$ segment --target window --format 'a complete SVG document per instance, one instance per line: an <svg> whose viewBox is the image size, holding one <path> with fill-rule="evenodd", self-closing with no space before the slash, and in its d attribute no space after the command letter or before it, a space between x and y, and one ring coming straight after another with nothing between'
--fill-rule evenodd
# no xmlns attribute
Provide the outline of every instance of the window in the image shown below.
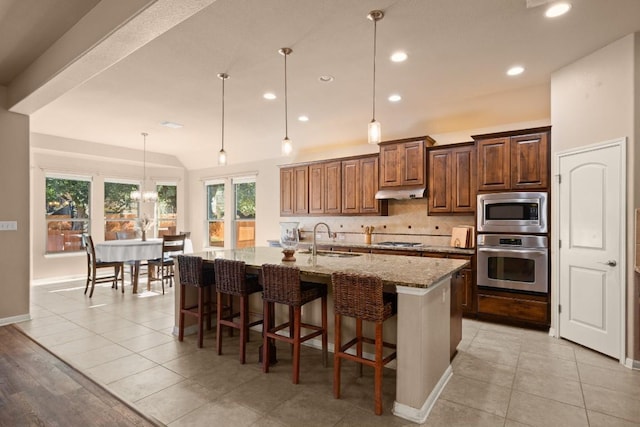
<svg viewBox="0 0 640 427"><path fill-rule="evenodd" d="M225 200L224 181L206 182L207 208L207 217L209 242L209 246L214 247L224 247L224 222Z"/></svg>
<svg viewBox="0 0 640 427"><path fill-rule="evenodd" d="M248 177L237 177L205 182L206 196L208 234L210 247L225 247L225 239L229 239L232 248L238 248L255 246L255 224L256 212L255 208L256 192L256 183L255 176ZM225 208L227 204L233 207L233 214L225 216Z"/></svg>
<svg viewBox="0 0 640 427"><path fill-rule="evenodd" d="M250 247L255 246L255 190L256 188L255 177L249 178L235 178L232 180L234 189L235 201L235 225L234 229L235 233L234 239L236 248Z"/></svg>
<svg viewBox="0 0 640 427"><path fill-rule="evenodd" d="M177 232L177 185L171 183L159 184L155 188L158 193L157 212L156 216L158 229L158 236L160 237L166 234L171 235L175 235Z"/></svg>
<svg viewBox="0 0 640 427"><path fill-rule="evenodd" d="M50 175L46 177L45 193L47 233L46 252L51 253L78 251L84 250L81 246L81 234L89 233L90 209L90 194L91 182L89 177L79 177Z"/></svg>
<svg viewBox="0 0 640 427"><path fill-rule="evenodd" d="M136 220L138 217L139 207L138 203L132 200L130 196L131 192L136 190L140 190L139 185L125 182L104 182L104 206L105 228L105 240L115 240L117 237L116 233L120 232L124 233L126 237L131 238L137 234L136 225Z"/></svg>

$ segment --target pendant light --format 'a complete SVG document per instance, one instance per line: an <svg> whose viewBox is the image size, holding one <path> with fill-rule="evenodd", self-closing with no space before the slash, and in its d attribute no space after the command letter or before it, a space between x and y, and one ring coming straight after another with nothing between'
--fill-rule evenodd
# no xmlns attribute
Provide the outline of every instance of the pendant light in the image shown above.
<svg viewBox="0 0 640 427"><path fill-rule="evenodd" d="M218 165L226 165L227 161L227 155L224 149L224 125L225 119L224 121L225 113L225 80L231 77L225 73L220 73L216 75L222 80L222 113L221 130L222 128L221 135L221 149L218 155Z"/></svg>
<svg viewBox="0 0 640 427"><path fill-rule="evenodd" d="M286 156L290 156L293 150L292 143L288 136L288 103L287 80L287 56L292 53L292 49L286 47L280 49L279 53L284 56L284 75L285 109L285 136L282 142L281 149L282 155Z"/></svg>
<svg viewBox="0 0 640 427"><path fill-rule="evenodd" d="M369 20L373 21L374 25L373 50L373 98L372 119L368 126L368 144L378 144L381 140L381 125L375 118L375 100L376 78L376 56L377 26L377 22L385 16L382 10L373 10L366 16Z"/></svg>
<svg viewBox="0 0 640 427"><path fill-rule="evenodd" d="M157 202L158 198L158 193L152 190L148 191L143 191L146 183L146 138L148 135L148 133L144 132L140 134L143 136L143 178L140 190L136 190L131 192L130 196L132 200L140 202L140 201L144 202L153 203Z"/></svg>

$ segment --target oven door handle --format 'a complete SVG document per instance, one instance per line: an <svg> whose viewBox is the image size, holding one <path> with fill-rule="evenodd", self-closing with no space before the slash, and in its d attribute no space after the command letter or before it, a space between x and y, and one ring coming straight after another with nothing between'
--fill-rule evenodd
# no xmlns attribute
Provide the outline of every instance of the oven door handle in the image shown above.
<svg viewBox="0 0 640 427"><path fill-rule="evenodd" d="M522 254L532 254L532 253L536 254L545 255L548 250L546 249L520 249L500 248L496 248L478 247L478 252L499 252L503 253L508 252Z"/></svg>

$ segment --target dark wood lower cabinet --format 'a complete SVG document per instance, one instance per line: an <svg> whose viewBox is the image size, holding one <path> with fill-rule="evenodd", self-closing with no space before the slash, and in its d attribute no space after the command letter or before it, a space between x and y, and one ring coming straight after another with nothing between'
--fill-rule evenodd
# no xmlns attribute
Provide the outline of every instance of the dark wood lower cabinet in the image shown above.
<svg viewBox="0 0 640 427"><path fill-rule="evenodd" d="M543 295L525 294L512 292L484 289L478 289L478 318L489 320L493 320L518 325L544 328L548 327L550 323L550 313L548 295Z"/></svg>
<svg viewBox="0 0 640 427"><path fill-rule="evenodd" d="M453 275L451 282L451 292L450 315L450 360L454 357L457 352L457 347L462 338L462 316L463 310L462 308L463 296L465 285L463 276L458 272Z"/></svg>

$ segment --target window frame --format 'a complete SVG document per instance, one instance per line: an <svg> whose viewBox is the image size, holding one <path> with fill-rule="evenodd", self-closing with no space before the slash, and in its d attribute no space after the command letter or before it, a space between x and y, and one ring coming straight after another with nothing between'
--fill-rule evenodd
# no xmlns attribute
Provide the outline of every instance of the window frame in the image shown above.
<svg viewBox="0 0 640 427"><path fill-rule="evenodd" d="M128 223L132 223L133 225L132 229L137 231L137 224L141 214L141 208L142 210L141 202L134 202L136 209L135 217L129 218L108 218L106 210L107 205L106 202L106 188L107 184L122 184L136 186L138 191L142 190L141 181L133 179L111 178L105 178L103 181L103 198L102 202L103 220L103 224L104 240L115 240L115 237L110 239L108 235L109 231L107 225L109 222Z"/></svg>
<svg viewBox="0 0 640 427"><path fill-rule="evenodd" d="M67 233L61 232L62 238L62 249L58 250L50 250L51 245L56 242L50 242L50 224L67 222L84 224L80 229L75 228L76 231L81 231L80 234L91 233L91 219L92 201L94 189L93 186L93 177L89 175L52 172L45 172L44 198L45 210L45 234L45 255L54 255L68 253L78 253L84 251L76 232L74 236L73 242L67 240ZM48 186L47 181L50 179L77 181L88 183L87 207L85 210L86 217L80 218L52 218L48 212L49 208L47 201L47 190ZM68 247L74 247L74 249L64 250ZM66 231L60 227L58 228L62 231ZM71 230L74 230L73 224Z"/></svg>

